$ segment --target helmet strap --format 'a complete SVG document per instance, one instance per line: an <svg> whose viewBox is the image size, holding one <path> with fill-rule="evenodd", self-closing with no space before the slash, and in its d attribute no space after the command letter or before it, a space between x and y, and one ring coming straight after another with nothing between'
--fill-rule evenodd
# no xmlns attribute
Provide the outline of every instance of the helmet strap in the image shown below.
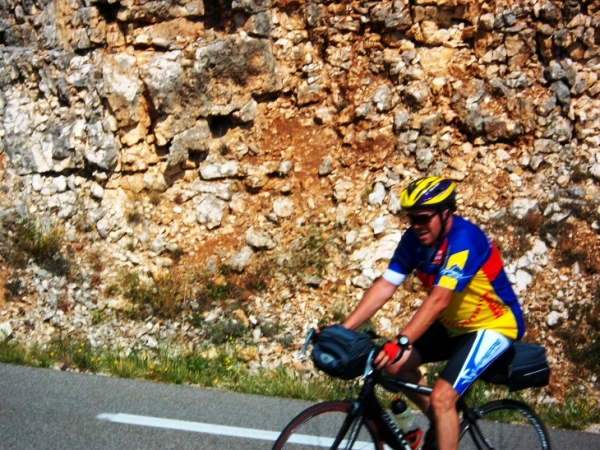
<svg viewBox="0 0 600 450"><path fill-rule="evenodd" d="M451 208L444 208L437 211L440 219L441 227L441 228L436 240L436 244L441 242L445 234L447 225L449 220L451 216L451 212L444 217L444 212L447 211L451 211Z"/></svg>

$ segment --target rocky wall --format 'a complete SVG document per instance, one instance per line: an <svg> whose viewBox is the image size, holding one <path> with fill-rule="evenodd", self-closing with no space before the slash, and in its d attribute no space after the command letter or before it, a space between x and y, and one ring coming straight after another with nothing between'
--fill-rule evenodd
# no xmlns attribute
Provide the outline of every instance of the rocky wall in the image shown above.
<svg viewBox="0 0 600 450"><path fill-rule="evenodd" d="M294 311L274 309L271 314L294 323L295 335L329 309L328 296L317 289L328 284L344 284L353 298L358 298L381 272L399 236L397 192L409 178L437 173L459 181L461 211L481 221L509 216L521 219L530 211L538 211L547 221L580 223L580 233L572 240L598 253L600 154L600 1L502 0L362 0L32 1L0 0L0 152L4 153L3 182L12 195L3 199L4 211L27 210L62 221L69 241L85 240L119 264L152 274L172 266L165 249L177 247L192 255L215 256L242 272L257 252L286 250L304 224L345 227L345 254L338 254L324 277L307 276L303 282L316 292L274 287L273 298L296 298L303 322L293 321ZM593 302L598 263L561 268L552 259L558 236L530 234L527 254L507 256L508 274L527 307L549 329L569 319L569 303ZM54 304L53 326L64 327L68 319L56 312L56 301L42 300L51 290L39 288L41 317L48 317ZM135 203L135 193L163 192L170 208ZM86 295L74 288L72 301L90 310L99 307L88 298L103 296L89 286ZM144 225L127 223L127 208L142 208ZM572 212L583 205L592 212L583 220ZM382 319L383 328L391 329L392 323ZM560 275L560 284L549 281Z"/></svg>

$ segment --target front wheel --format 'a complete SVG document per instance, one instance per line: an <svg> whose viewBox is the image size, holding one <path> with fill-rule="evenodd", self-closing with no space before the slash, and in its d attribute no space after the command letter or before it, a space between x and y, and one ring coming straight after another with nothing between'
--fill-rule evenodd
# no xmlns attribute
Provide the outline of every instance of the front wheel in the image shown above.
<svg viewBox="0 0 600 450"><path fill-rule="evenodd" d="M484 420L469 420L464 417L461 425L459 449L526 450L550 450L551 446L548 432L539 416L528 406L515 400L505 399L491 402L477 408L473 408L472 412Z"/></svg>
<svg viewBox="0 0 600 450"><path fill-rule="evenodd" d="M300 450L321 449L327 449L383 450L383 444L379 442L376 432L372 423L366 419L361 419L355 412L351 401L329 401L314 405L302 412L291 421L282 432L273 446L273 450L289 450L296 449Z"/></svg>

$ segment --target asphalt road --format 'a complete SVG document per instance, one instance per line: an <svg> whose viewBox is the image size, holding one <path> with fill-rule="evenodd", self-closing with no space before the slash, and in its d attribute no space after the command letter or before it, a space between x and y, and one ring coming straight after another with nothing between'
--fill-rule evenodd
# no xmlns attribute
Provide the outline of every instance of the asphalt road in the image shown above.
<svg viewBox="0 0 600 450"><path fill-rule="evenodd" d="M141 381L0 364L0 449L31 450L53 449L271 449L273 437L299 412L308 406L308 402L239 394L218 390ZM554 448L585 449L600 449L600 435L551 430ZM232 432L238 437L222 435ZM264 439L250 438L253 434Z"/></svg>

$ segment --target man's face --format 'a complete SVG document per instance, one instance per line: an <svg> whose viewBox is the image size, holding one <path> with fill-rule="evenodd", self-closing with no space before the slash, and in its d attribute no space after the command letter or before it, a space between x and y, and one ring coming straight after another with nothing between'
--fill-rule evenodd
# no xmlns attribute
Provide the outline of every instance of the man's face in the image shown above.
<svg viewBox="0 0 600 450"><path fill-rule="evenodd" d="M412 211L408 214L408 216L410 223L417 237L422 244L426 246L432 246L436 243L437 239L440 235L443 226L440 215L437 210L431 209L422 209L424 210Z"/></svg>

